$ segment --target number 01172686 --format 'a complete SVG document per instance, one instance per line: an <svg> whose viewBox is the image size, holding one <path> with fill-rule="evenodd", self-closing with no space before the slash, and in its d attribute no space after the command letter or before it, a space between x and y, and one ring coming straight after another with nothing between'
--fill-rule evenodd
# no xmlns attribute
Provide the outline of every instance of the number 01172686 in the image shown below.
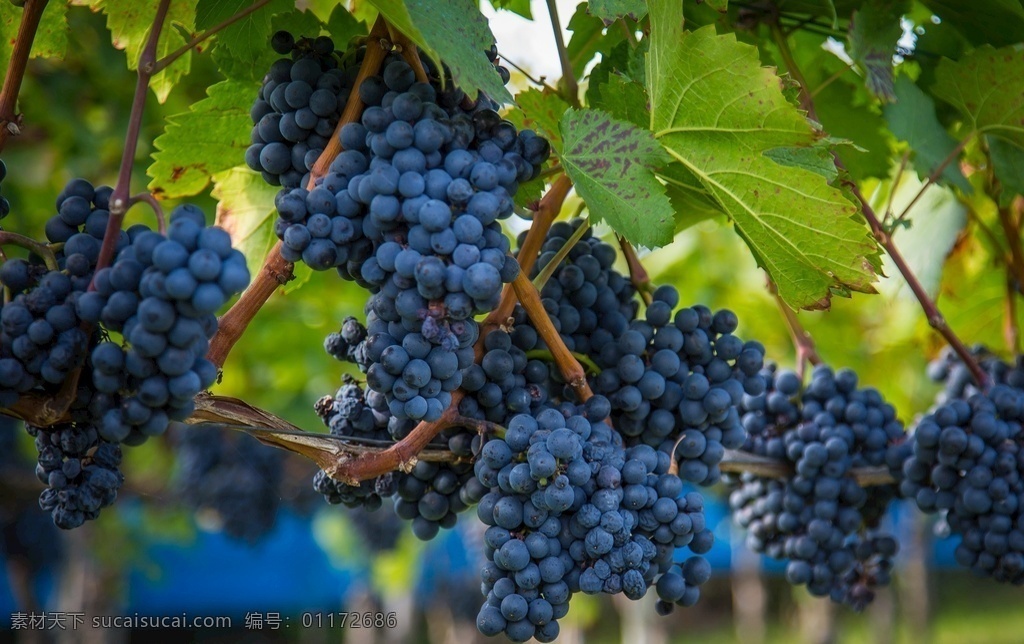
<svg viewBox="0 0 1024 644"><path fill-rule="evenodd" d="M308 612L302 614L302 626L306 628L394 628L398 625L396 612Z"/></svg>

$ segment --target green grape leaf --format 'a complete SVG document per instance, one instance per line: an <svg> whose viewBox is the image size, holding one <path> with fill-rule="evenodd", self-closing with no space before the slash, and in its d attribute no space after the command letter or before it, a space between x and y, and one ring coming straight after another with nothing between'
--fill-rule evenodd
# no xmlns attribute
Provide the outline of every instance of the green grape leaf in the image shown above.
<svg viewBox="0 0 1024 644"><path fill-rule="evenodd" d="M578 78L582 78L585 69L598 53L606 54L624 38L620 30L610 30L606 35L604 21L588 13L588 6L587 2L581 2L565 27L573 33L566 46L567 51L574 75Z"/></svg>
<svg viewBox="0 0 1024 644"><path fill-rule="evenodd" d="M588 89L588 100L589 106L606 111L614 118L627 121L641 128L648 128L650 117L646 89L642 84L629 80L618 74L611 74L605 82L601 84L599 92L592 98Z"/></svg>
<svg viewBox="0 0 1024 644"><path fill-rule="evenodd" d="M334 41L337 49L344 50L347 44L354 36L363 35L368 31L366 25L350 13L342 4L338 4L332 11L326 25L327 32Z"/></svg>
<svg viewBox="0 0 1024 644"><path fill-rule="evenodd" d="M94 11L102 11L107 17L107 26L110 31L113 46L126 52L128 69L137 70L139 58L146 43L160 0L89 0L85 3ZM159 39L156 55L157 60L178 49L187 42L183 34L195 31L196 0L181 0L171 3ZM164 102L175 84L190 71L192 52L187 52L171 65L152 77L150 86L160 103Z"/></svg>
<svg viewBox="0 0 1024 644"><path fill-rule="evenodd" d="M933 94L956 108L967 118L972 128L977 131L1001 136L1020 145L1024 145L1024 92L1021 87L1024 82L1024 49L1009 47L995 49L989 46L984 46L970 52L958 62L943 60L936 70L936 82L932 89Z"/></svg>
<svg viewBox="0 0 1024 644"><path fill-rule="evenodd" d="M544 178L539 177L520 184L514 196L514 202L516 206L523 208L528 208L537 202L542 196L545 186Z"/></svg>
<svg viewBox="0 0 1024 644"><path fill-rule="evenodd" d="M782 298L794 308L828 308L832 293L845 295L851 291L873 292L880 252L864 225L853 219L859 210L817 172L792 165L781 165L764 154L774 148L812 147L817 135L800 111L785 100L779 78L772 69L762 67L755 47L737 42L733 35L717 36L713 25L688 34L682 31L681 8L672 0L650 0L652 44L648 57L648 89L652 107L652 131L672 157L696 177L707 193L722 207L758 261L776 284Z"/></svg>
<svg viewBox="0 0 1024 644"><path fill-rule="evenodd" d="M68 44L68 27L66 17L68 6L65 2L50 2L44 9L30 51L30 58L50 58L63 59L66 53ZM8 69L11 55L24 10L15 6L9 2L0 3L0 42L0 69L4 70Z"/></svg>
<svg viewBox="0 0 1024 644"><path fill-rule="evenodd" d="M242 165L218 173L213 176L214 187L211 193L218 202L216 210L216 224L231 233L233 246L244 254L251 275L256 276L267 254L278 240L273 229L276 211L274 201L278 188L267 184L259 174Z"/></svg>
<svg viewBox="0 0 1024 644"><path fill-rule="evenodd" d="M225 47L214 46L212 57L221 73L229 79L261 82L273 62L282 57L270 47L269 40L265 40L256 60L239 58L235 56L231 50ZM321 33L323 23L312 11L290 11L276 15L271 18L271 33L281 30L289 31L294 35L314 37ZM336 46L344 47L344 42L336 41ZM364 28L358 33L366 33Z"/></svg>
<svg viewBox="0 0 1024 644"><path fill-rule="evenodd" d="M228 80L208 87L208 97L192 105L187 112L168 117L164 132L154 142L156 151L153 155L154 161L146 172L152 179L148 189L162 198L174 198L194 195L205 189L212 176L239 165L249 144L252 125L249 114L249 107L259 86L252 82Z"/></svg>
<svg viewBox="0 0 1024 644"><path fill-rule="evenodd" d="M499 102L510 102L512 98L495 69L484 54L495 41L486 19L472 0L450 0L441 4L429 0L369 0L393 26L404 34L426 54L436 61L444 61L451 70L456 84L462 87L477 89Z"/></svg>
<svg viewBox="0 0 1024 644"><path fill-rule="evenodd" d="M851 175L858 180L869 177L886 177L891 169L891 151L885 122L881 114L872 105L859 102L857 95L866 93L863 89L842 81L835 81L820 90L815 99L817 115L824 129L832 136L851 141L857 148L843 152L842 158Z"/></svg>
<svg viewBox="0 0 1024 644"><path fill-rule="evenodd" d="M533 19L530 3L530 0L490 0L492 6L497 9L509 10L529 20Z"/></svg>
<svg viewBox="0 0 1024 644"><path fill-rule="evenodd" d="M671 243L674 228L672 208L662 185L651 170L667 162L668 158L646 130L638 128L627 122L616 120L598 109L568 110L563 116L560 124L563 143L561 163L594 217L607 222L620 234L633 243L651 248Z"/></svg>
<svg viewBox="0 0 1024 644"><path fill-rule="evenodd" d="M728 6L728 0L704 0L704 4L711 8L720 13L726 13Z"/></svg>
<svg viewBox="0 0 1024 644"><path fill-rule="evenodd" d="M764 151L764 155L780 165L805 169L825 177L828 182L832 183L839 175L831 152L827 146L823 145L808 147L779 147Z"/></svg>
<svg viewBox="0 0 1024 644"><path fill-rule="evenodd" d="M294 10L294 3L290 0L273 0L270 4L249 14L221 31L215 36L218 47L223 47L229 55L240 63L255 65L269 48L269 42L272 32L271 18L275 14ZM197 30L204 31L224 21L252 4L252 0L197 0L195 25Z"/></svg>
<svg viewBox="0 0 1024 644"><path fill-rule="evenodd" d="M1024 32L1024 11L1019 0L972 0L968 3L961 0L922 0L923 4L941 19L943 24L950 24L965 38L974 45L990 44L997 47L1020 43Z"/></svg>
<svg viewBox="0 0 1024 644"><path fill-rule="evenodd" d="M986 137L995 174L1001 185L1002 189L1000 200L1003 205L1008 205L1015 195L1024 195L1024 147L1005 139L995 136Z"/></svg>
<svg viewBox="0 0 1024 644"><path fill-rule="evenodd" d="M854 12L849 34L850 55L864 73L866 87L871 93L885 102L894 100L893 79L893 55L902 32L900 17L909 10L910 0L868 0Z"/></svg>
<svg viewBox="0 0 1024 644"><path fill-rule="evenodd" d="M683 165L679 163L671 163L659 170L657 174L666 183L666 193L672 204L675 214L675 231L679 232L700 222L725 214L724 210L708 193L701 184L698 178Z"/></svg>
<svg viewBox="0 0 1024 644"><path fill-rule="evenodd" d="M560 154L562 147L562 141L559 125L561 118L569 106L558 94L547 90L539 90L535 88L531 88L516 95L516 101L520 108L509 113L507 117L520 129L531 128L549 140L555 154Z"/></svg>
<svg viewBox="0 0 1024 644"><path fill-rule="evenodd" d="M647 11L645 0L590 0L588 10L590 14L601 19L607 23L610 23L619 18L627 15L637 19L643 18Z"/></svg>
<svg viewBox="0 0 1024 644"><path fill-rule="evenodd" d="M906 75L900 75L894 83L896 102L885 106L884 114L893 135L907 142L913 152L913 165L919 176L923 178L930 176L957 147L957 142L940 123L935 114L935 105L931 98L924 92ZM954 159L944 169L941 177L945 182L954 185L965 193L971 193L971 186L963 175Z"/></svg>

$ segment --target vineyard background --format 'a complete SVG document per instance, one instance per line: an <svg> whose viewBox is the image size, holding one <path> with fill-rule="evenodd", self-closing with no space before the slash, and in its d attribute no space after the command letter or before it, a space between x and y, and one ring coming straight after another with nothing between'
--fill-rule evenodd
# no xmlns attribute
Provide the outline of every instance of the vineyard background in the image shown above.
<svg viewBox="0 0 1024 644"><path fill-rule="evenodd" d="M396 550L376 556L343 509L325 506L308 487L315 465L293 455L287 456L284 508L271 535L252 544L227 539L206 516L195 517L178 505L174 489L175 465L163 437L131 450L125 463L126 487L102 519L74 532L53 536L63 543L64 559L25 582L20 563L6 559L7 584L0 583L0 624L10 626L9 613L26 604L25 589L32 585L36 608L58 609L86 597L97 613L198 610L241 618L247 610L364 610L371 605L397 611L407 634L418 633L420 641L467 641L452 637L474 637L476 566L464 560L472 556L474 536L461 529L425 545L415 540L401 521L382 529L402 531ZM931 521L901 501L891 519L906 536L895 582L863 617L788 587L775 567L743 550L740 530L730 524L720 488L704 492L718 501L708 513L718 540L710 558L716 574L698 608L657 621L649 605L582 596L575 598L562 635L599 642L631 639L641 629L649 641L788 641L798 631L809 641L906 641L919 641L924 628L938 642L1012 642L1024 631L1019 590L976 579L952 565L950 541L933 538ZM32 60L21 95L21 111L28 116L23 134L4 151L4 159L18 180L4 183L5 195L18 206L4 223L5 228L40 236L53 197L70 178L83 175L98 185L115 182L136 74L125 68L125 53L112 48L103 16L78 9L69 13L70 38L67 61ZM313 403L335 389L345 368L322 351L322 340L345 316L362 314L366 292L330 273L314 273L299 287L271 299L229 357L217 393L248 399L304 428L319 431ZM799 317L831 365L855 368L863 382L877 387L907 421L929 406L939 388L924 373L941 346L895 269L886 263L878 295L834 299L829 312L800 312ZM968 214L948 189L937 185L913 209L915 224L898 232L898 243L924 284L939 295L946 318L968 344L984 341L1002 348L1004 283L977 240L959 236ZM642 255L653 282L676 285L686 301L735 310L742 322L741 332L764 343L770 358L793 365L793 346L761 271L736 235L721 233L727 222L711 219L688 229L670 246ZM192 56L190 70L162 105L152 101L147 108L134 180L146 185L146 162L169 117L187 111L219 77L210 56ZM491 23L502 56L534 74L558 68L550 55L527 56L529 38L550 39L549 27L540 20L528 24L504 12ZM288 633L299 641L387 641L398 633ZM893 204L898 212L922 184L911 172L901 173ZM863 183L864 192L881 205L894 190L889 180ZM460 584L470 609L436 600ZM890 163L895 171L903 154L898 141L889 139ZM128 212L128 225L152 216L144 204ZM31 463L31 439L18 430L18 448ZM212 213L217 201L207 193L190 200ZM573 2L558 2L565 26L575 10ZM513 68L512 85L524 89L530 82ZM581 203L571 195L562 213L574 213ZM544 16L544 2L534 2L534 15ZM24 501L12 492L8 506Z"/></svg>

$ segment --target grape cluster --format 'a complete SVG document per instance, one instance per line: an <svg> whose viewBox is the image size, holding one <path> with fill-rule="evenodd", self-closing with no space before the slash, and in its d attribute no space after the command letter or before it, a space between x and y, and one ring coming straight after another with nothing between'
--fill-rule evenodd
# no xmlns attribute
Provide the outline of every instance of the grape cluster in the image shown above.
<svg viewBox="0 0 1024 644"><path fill-rule="evenodd" d="M604 344L615 341L615 336L605 327L622 328L636 318L638 307L635 289L629 279L612 268L618 254L614 247L594 236L592 230L588 228L553 271L540 290L541 300L555 327L570 350L586 354L598 353ZM530 278L536 279L542 270L548 269L557 254L584 223L582 219L577 218L567 222L555 222L548 232ZM525 232L519 236L518 244L521 248L525 240Z"/></svg>
<svg viewBox="0 0 1024 644"><path fill-rule="evenodd" d="M54 524L63 529L71 529L81 526L85 521L97 518L101 509L112 504L124 480L120 467L122 455L118 444L104 440L94 426L87 424L63 423L46 428L25 427L34 438L39 455L36 470L37 477L47 487L41 494L39 500L40 507L51 514Z"/></svg>
<svg viewBox="0 0 1024 644"><path fill-rule="evenodd" d="M75 311L74 299L77 294L70 278L60 271L47 271L37 280L32 277L38 272L24 260L14 259L5 262L0 272L0 281L16 295L0 309L0 378L0 403L6 406L16 402L20 394L40 386L52 388L59 387L71 372L82 365L86 354L87 335L79 327L80 320Z"/></svg>
<svg viewBox="0 0 1024 644"><path fill-rule="evenodd" d="M439 463L420 460L408 474L396 473L396 497L394 511L399 518L410 521L414 535L421 540L433 539L441 528L450 529L456 525L458 514L479 502L487 490L474 476L473 465L469 460L457 463ZM452 440L471 442L473 437L463 431L452 436ZM471 450L467 444L460 456L471 456Z"/></svg>
<svg viewBox="0 0 1024 644"><path fill-rule="evenodd" d="M112 190L78 178L68 183L56 200L57 214L45 224L47 240L60 245L54 253L56 271L42 265L40 258L10 259L0 267L0 281L15 296L0 309L0 403L13 404L19 395L37 387L52 395L75 373L77 379L66 422L47 428L30 428L39 449L38 477L49 486L39 500L60 528L73 528L98 515L100 509L112 502L123 480L119 467L121 455L118 443L137 444L165 430L171 420L182 420L193 412L192 397L216 379L216 368L204 358L217 324L213 312L249 282L243 256L232 248L228 234L220 229L206 228L203 214L191 206L180 207L171 214L170 239L141 225L119 233L114 246L118 257L111 267L95 271L110 215L108 208ZM96 290L87 291L94 278Z"/></svg>
<svg viewBox="0 0 1024 644"><path fill-rule="evenodd" d="M623 594L632 599L641 599L656 582L662 605L692 605L699 595L699 586L711 576L706 560L695 556L681 565L682 574L673 570L674 550L688 545L695 554L708 551L714 539L705 526L700 494L682 495L682 480L669 472L670 456L644 445L626 449L619 434L605 423L611 404L597 395L578 408L570 404L544 408L539 414L516 414L509 423L504 437L487 441L475 466L476 476L491 490L480 502L476 513L488 527L485 536L487 558L481 575L486 598L477 619L478 629L487 636L503 633L514 641L553 641L558 635L558 619L565 615L573 592Z"/></svg>
<svg viewBox="0 0 1024 644"><path fill-rule="evenodd" d="M10 258L0 266L0 281L14 297L0 308L0 403L6 406L14 403L21 394L38 387L51 390L62 385L70 373L82 366L87 356L88 337L82 329L75 303L88 286L96 263L109 216L107 209L112 190L108 187L95 188L82 178L68 183L57 198L57 212L45 225L48 242L64 245L54 253L58 270L50 270L37 258ZM127 244L127 237L122 234L120 245Z"/></svg>
<svg viewBox="0 0 1024 644"><path fill-rule="evenodd" d="M350 377L346 377L342 385L334 396L325 396L316 403L316 412L334 437L380 440L388 438L388 417L368 404L366 397L368 393ZM390 473L354 486L330 478L324 470L318 470L313 479L314 490L323 495L327 502L334 505L341 504L351 508L362 507L372 510L380 509L383 498L394 493L394 475ZM362 334L365 338L365 329Z"/></svg>
<svg viewBox="0 0 1024 644"><path fill-rule="evenodd" d="M759 342L744 342L734 334L739 322L733 312L724 310L714 313L700 305L672 312L679 302L678 292L668 285L657 288L642 320L636 317L635 291L627 279L611 268L616 256L614 249L585 233L551 274L541 291L544 307L567 347L588 356L601 371L590 380L595 392L608 398L612 405L612 422L630 444L646 444L666 451L675 448L682 479L704 485L714 484L721 476L718 466L726 448L738 448L746 437L736 408L744 395L762 394L765 385L758 371L763 367L764 348ZM492 416L500 416L506 407L520 411L544 396L544 392L558 390L551 369L539 360L526 357L548 349L519 308L507 343L491 332L482 365L463 379L468 390L476 392L476 402ZM537 264L543 269L583 222L576 221L553 226Z"/></svg>
<svg viewBox="0 0 1024 644"><path fill-rule="evenodd" d="M936 398L936 402L940 404L955 400L966 400L980 391L975 384L970 370L950 347L945 347L937 358L929 363L927 373L930 379L943 385L943 389ZM1004 384L1017 389L1024 389L1024 356L1017 356L1013 364L1005 362L987 348L979 345L972 348L970 352L991 381L996 384Z"/></svg>
<svg viewBox="0 0 1024 644"><path fill-rule="evenodd" d="M274 33L271 43L275 52L291 58L282 58L274 62L264 80L250 114L253 123L252 142L245 154L246 165L261 174L269 184L295 188L301 185L332 136L347 101L365 49L352 47L346 53L336 52L334 42L327 36L295 39L288 31Z"/></svg>
<svg viewBox="0 0 1024 644"><path fill-rule="evenodd" d="M243 255L232 248L230 236L220 228L206 227L204 214L194 206L182 205L171 212L167 237L138 224L127 231L130 244L122 250L112 265L97 272L94 280L96 289L77 298L77 310L82 320L100 324L105 331L121 333L124 343L105 341L92 348L90 361L92 383L98 393L91 404L101 415L98 428L105 440L136 443L164 432L170 420L184 421L194 410L193 396L214 383L218 369L204 357L217 327L215 312L248 284L249 275Z"/></svg>
<svg viewBox="0 0 1024 644"><path fill-rule="evenodd" d="M254 438L242 435L226 437L218 430L182 427L175 434L176 461L178 469L178 484L184 504L197 511L211 514L227 535L253 543L267 534L274 525L280 503L280 488L283 472L283 454L276 450L266 449Z"/></svg>
<svg viewBox="0 0 1024 644"><path fill-rule="evenodd" d="M884 465L888 449L903 439L903 428L893 409L874 388L859 388L856 374L848 369L834 372L826 366L816 367L806 388L795 373L770 367L762 371L768 388L760 395L744 397L741 404L742 422L749 434L744 450L780 461L795 470L793 476L782 481L744 473L730 498L736 522L748 530L747 543L751 549L777 559L787 559L786 577L792 584L805 584L810 592L861 609L874 598L874 588L888 584L896 540L876 530L888 502L897 495L894 485L862 487L851 474L853 468Z"/></svg>
<svg viewBox="0 0 1024 644"><path fill-rule="evenodd" d="M395 54L386 59L381 75L368 77L359 87L360 99L367 105L360 122L347 124L339 131L344 150L312 190L296 189L279 193L277 231L283 242L282 255L288 261L302 261L319 270L337 267L340 274L372 290L367 326L374 337L364 363L370 388L386 395L392 416L414 420L436 420L450 402L450 393L460 385L458 373L469 364L457 358L457 349L466 349L475 341L478 330L472 315L495 308L503 285L519 272L497 220L510 216L518 183L533 178L550 151L546 142L529 131L520 132L491 109L481 109L479 100L471 113L452 100L453 87L417 81L411 66Z"/></svg>
<svg viewBox="0 0 1024 644"><path fill-rule="evenodd" d="M889 464L900 481L900 492L904 497L912 498L923 512L943 514L951 532L962 538L955 551L956 562L982 576L1017 585L1024 584L1024 452L1021 448L1021 427L1024 420L1024 391L1005 384L995 384L985 393L975 393L965 400L954 398L940 404L920 421L907 442L891 450ZM1014 374L1016 369L1006 369L1003 373Z"/></svg>
<svg viewBox="0 0 1024 644"><path fill-rule="evenodd" d="M757 341L744 342L734 334L738 324L736 315L727 309L715 313L700 305L671 312L680 299L674 288L663 286L657 290L643 320L635 320L624 326L621 319L605 324L611 341L599 335L602 349L595 357L603 372L594 379L594 391L608 395L613 405L613 422L618 429L635 442L671 449L678 442L675 454L680 463L680 475L684 480L710 486L722 477L718 467L726 448L739 448L746 437L737 408L744 395L757 395L763 392L764 382L758 374L763 365L764 349Z"/></svg>

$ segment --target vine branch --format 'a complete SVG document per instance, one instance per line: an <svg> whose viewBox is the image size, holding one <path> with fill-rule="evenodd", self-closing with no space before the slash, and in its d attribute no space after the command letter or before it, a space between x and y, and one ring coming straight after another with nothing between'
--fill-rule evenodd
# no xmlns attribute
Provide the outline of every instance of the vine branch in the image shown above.
<svg viewBox="0 0 1024 644"><path fill-rule="evenodd" d="M562 74L562 82L565 88L569 104L578 109L580 106L578 85L563 37L557 9L556 0L547 0L547 7L558 53Z"/></svg>
<svg viewBox="0 0 1024 644"><path fill-rule="evenodd" d="M27 0L23 8L22 17L14 43L9 64L0 93L0 151L2 151L6 143L8 136L20 134L20 118L16 111L18 97L34 39L44 10L49 0Z"/></svg>
<svg viewBox="0 0 1024 644"><path fill-rule="evenodd" d="M155 75L173 63L183 55L214 35L250 14L269 4L271 0L259 0L252 5L241 10L213 27L195 36L188 42L169 54L149 65L148 73Z"/></svg>
<svg viewBox="0 0 1024 644"><path fill-rule="evenodd" d="M952 161L956 159L977 132L971 132L966 135L942 161L939 165L934 168L922 186L911 200L894 220L890 229L895 228L906 218L913 207L928 189L930 187L938 181L944 171Z"/></svg>
<svg viewBox="0 0 1024 644"><path fill-rule="evenodd" d="M1019 337L1019 329L1017 319L1017 294L1020 288L1011 275L1007 275L1006 283L1004 328L1004 337L1008 350L1012 352L1015 356L1019 353L1020 346Z"/></svg>
<svg viewBox="0 0 1024 644"><path fill-rule="evenodd" d="M573 185L567 175L561 174L550 187L535 209L532 224L517 255L521 273L528 276L537 260L539 252L548 231L560 212L565 199ZM504 324L512 314L516 303L512 285L505 285L499 305L487 318L484 323L485 329L495 325Z"/></svg>
<svg viewBox="0 0 1024 644"><path fill-rule="evenodd" d="M750 473L760 477L789 479L793 477L794 473L792 466L785 462L744 451L727 449L719 466L722 472L731 473ZM849 475L861 487L892 485L898 482L885 466L851 468Z"/></svg>
<svg viewBox="0 0 1024 644"><path fill-rule="evenodd" d="M776 284L769 279L767 288L773 296L790 333L796 352L797 373L802 381L807 363L815 366L824 363L817 351L815 343L811 335L802 325L797 316L796 312L785 303L779 295Z"/></svg>
<svg viewBox="0 0 1024 644"><path fill-rule="evenodd" d="M1017 281L1019 285L1024 285L1024 254L1021 247L1021 236L1019 223L1014 221L1009 208L1000 206L998 210L998 216L1009 247L1009 258L1006 263L1008 276Z"/></svg>
<svg viewBox="0 0 1024 644"><path fill-rule="evenodd" d="M137 72L137 79L117 181L110 199L109 216L94 275L111 263L116 247L125 214L130 205L130 189L131 173L134 163L150 81L152 64L156 59L156 52L160 36L170 4L170 0L161 0L156 12L148 40L140 56Z"/></svg>
<svg viewBox="0 0 1024 644"><path fill-rule="evenodd" d="M987 386L988 379L978 362L948 324L934 301L928 294L899 251L891 236L885 229L875 212L855 181L850 178L845 166L837 153L832 152L836 166L847 175L841 179L861 204L861 211L878 243L882 245L904 278L926 314L929 325L941 335L968 368L976 384L983 389ZM786 38L775 23L771 28L775 41L788 71L799 84L801 105L812 119L817 120L814 104L808 92L807 83L793 57ZM947 157L950 161L963 148L959 147ZM944 166L936 169L940 175ZM934 170L931 176L937 176Z"/></svg>
<svg viewBox="0 0 1024 644"><path fill-rule="evenodd" d="M942 336L970 371L975 382L982 389L986 388L988 379L978 362L965 345L950 327L934 301L928 294L899 251L889 234L885 232L877 216L855 182L849 179L843 179L844 183L861 203L861 211L868 223L874 236L884 248L906 281L925 312L929 325ZM845 170L839 157L835 156L837 166Z"/></svg>
<svg viewBox="0 0 1024 644"><path fill-rule="evenodd" d="M559 370L566 382L574 391L580 401L584 402L594 395L586 379L586 374L582 366L565 344L560 335L553 325L549 316L544 308L537 290L522 271L511 284L520 302L550 351Z"/></svg>

